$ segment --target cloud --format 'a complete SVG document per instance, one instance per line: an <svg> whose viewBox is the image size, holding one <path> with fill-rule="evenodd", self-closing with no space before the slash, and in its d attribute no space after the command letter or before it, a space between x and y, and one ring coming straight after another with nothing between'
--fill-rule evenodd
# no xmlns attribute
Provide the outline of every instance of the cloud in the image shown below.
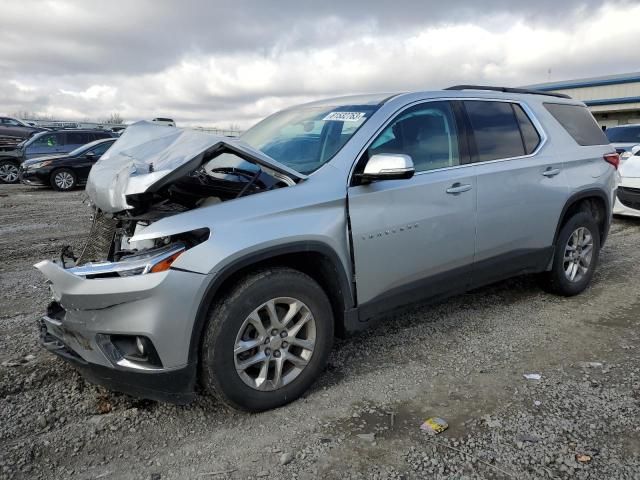
<svg viewBox="0 0 640 480"><path fill-rule="evenodd" d="M237 1L232 3L148 1L131 2L103 2L98 9L92 2L11 2L3 7L4 26L0 31L0 109L9 112L25 110L74 118L101 118L116 110L127 120L169 115L180 123L225 126L233 122L246 126L275 110L307 100L352 93L435 89L458 83L529 84L550 79L563 79L640 70L640 63L634 49L620 47L637 43L636 25L628 19L640 18L639 2L557 1L519 2L496 0L478 3L467 0L434 1L304 2L286 0L278 3Z"/></svg>

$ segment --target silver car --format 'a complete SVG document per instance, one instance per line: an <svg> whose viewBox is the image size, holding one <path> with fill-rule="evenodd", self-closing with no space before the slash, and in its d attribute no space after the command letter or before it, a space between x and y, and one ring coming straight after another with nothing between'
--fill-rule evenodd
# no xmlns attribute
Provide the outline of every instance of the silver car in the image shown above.
<svg viewBox="0 0 640 480"><path fill-rule="evenodd" d="M281 406L301 396L324 369L335 336L361 330L380 317L406 306L442 298L522 273L538 273L544 289L565 296L578 294L589 285L609 228L619 158L585 106L564 96L504 88L462 86L442 91L344 97L293 107L270 116L236 139L142 123L131 125L91 170L87 191L96 210L89 238L77 261L67 251L61 262L42 261L36 265L50 283L54 299L40 323L43 346L72 362L87 378L116 390L153 399L184 403L192 400L197 385L235 408L258 411Z"/></svg>

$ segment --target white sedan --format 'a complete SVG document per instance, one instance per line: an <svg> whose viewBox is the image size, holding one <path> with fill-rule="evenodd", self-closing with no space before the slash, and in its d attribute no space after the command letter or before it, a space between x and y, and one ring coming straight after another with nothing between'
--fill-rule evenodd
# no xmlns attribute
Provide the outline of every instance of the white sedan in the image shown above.
<svg viewBox="0 0 640 480"><path fill-rule="evenodd" d="M617 191L617 198L614 207L613 214L618 215L640 217L640 145L636 145L631 150L631 155L626 158L622 157L619 170L620 176L620 182Z"/></svg>

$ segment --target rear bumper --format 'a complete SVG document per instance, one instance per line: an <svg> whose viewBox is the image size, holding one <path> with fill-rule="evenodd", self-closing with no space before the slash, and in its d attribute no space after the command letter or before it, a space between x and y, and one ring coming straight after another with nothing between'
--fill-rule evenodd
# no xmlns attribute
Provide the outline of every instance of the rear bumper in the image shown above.
<svg viewBox="0 0 640 480"><path fill-rule="evenodd" d="M177 370L146 373L107 367L85 361L81 356L48 330L52 319L46 316L39 320L41 346L57 355L72 365L86 380L112 390L143 398L178 404L188 404L195 398L196 371L196 365L191 365Z"/></svg>

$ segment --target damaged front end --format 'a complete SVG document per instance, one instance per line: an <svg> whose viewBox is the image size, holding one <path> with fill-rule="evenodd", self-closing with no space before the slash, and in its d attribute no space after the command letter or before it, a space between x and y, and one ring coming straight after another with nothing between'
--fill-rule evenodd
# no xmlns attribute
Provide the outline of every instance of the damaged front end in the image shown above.
<svg viewBox="0 0 640 480"><path fill-rule="evenodd" d="M161 259L166 249L182 245L183 250L205 241L209 234L208 229L200 229L158 239L136 240L136 236L154 221L190 210L265 191L294 185L306 177L236 139L215 136L200 132L161 127L148 122L140 122L131 126L91 170L86 188L90 199L96 210L89 240L74 265L86 267L72 272L91 276L89 264L96 262L141 262L140 254ZM99 266L97 275L121 274L129 270L116 267ZM142 271L147 274L157 267L150 263Z"/></svg>
<svg viewBox="0 0 640 480"><path fill-rule="evenodd" d="M191 399L196 376L196 366L187 355L193 321L208 284L208 274L172 267L173 263L188 250L208 240L211 234L209 228L185 223L184 228L150 235L144 231L157 221L186 212L270 190L289 187L306 178L238 140L218 137L199 132L168 128L142 122L131 126L91 170L86 190L94 209L93 221L87 242L77 258L68 250L62 253L60 262L45 260L35 265L49 281L54 301L40 321L41 340L44 347L71 362L89 379L114 389L149 398L182 402Z"/></svg>

